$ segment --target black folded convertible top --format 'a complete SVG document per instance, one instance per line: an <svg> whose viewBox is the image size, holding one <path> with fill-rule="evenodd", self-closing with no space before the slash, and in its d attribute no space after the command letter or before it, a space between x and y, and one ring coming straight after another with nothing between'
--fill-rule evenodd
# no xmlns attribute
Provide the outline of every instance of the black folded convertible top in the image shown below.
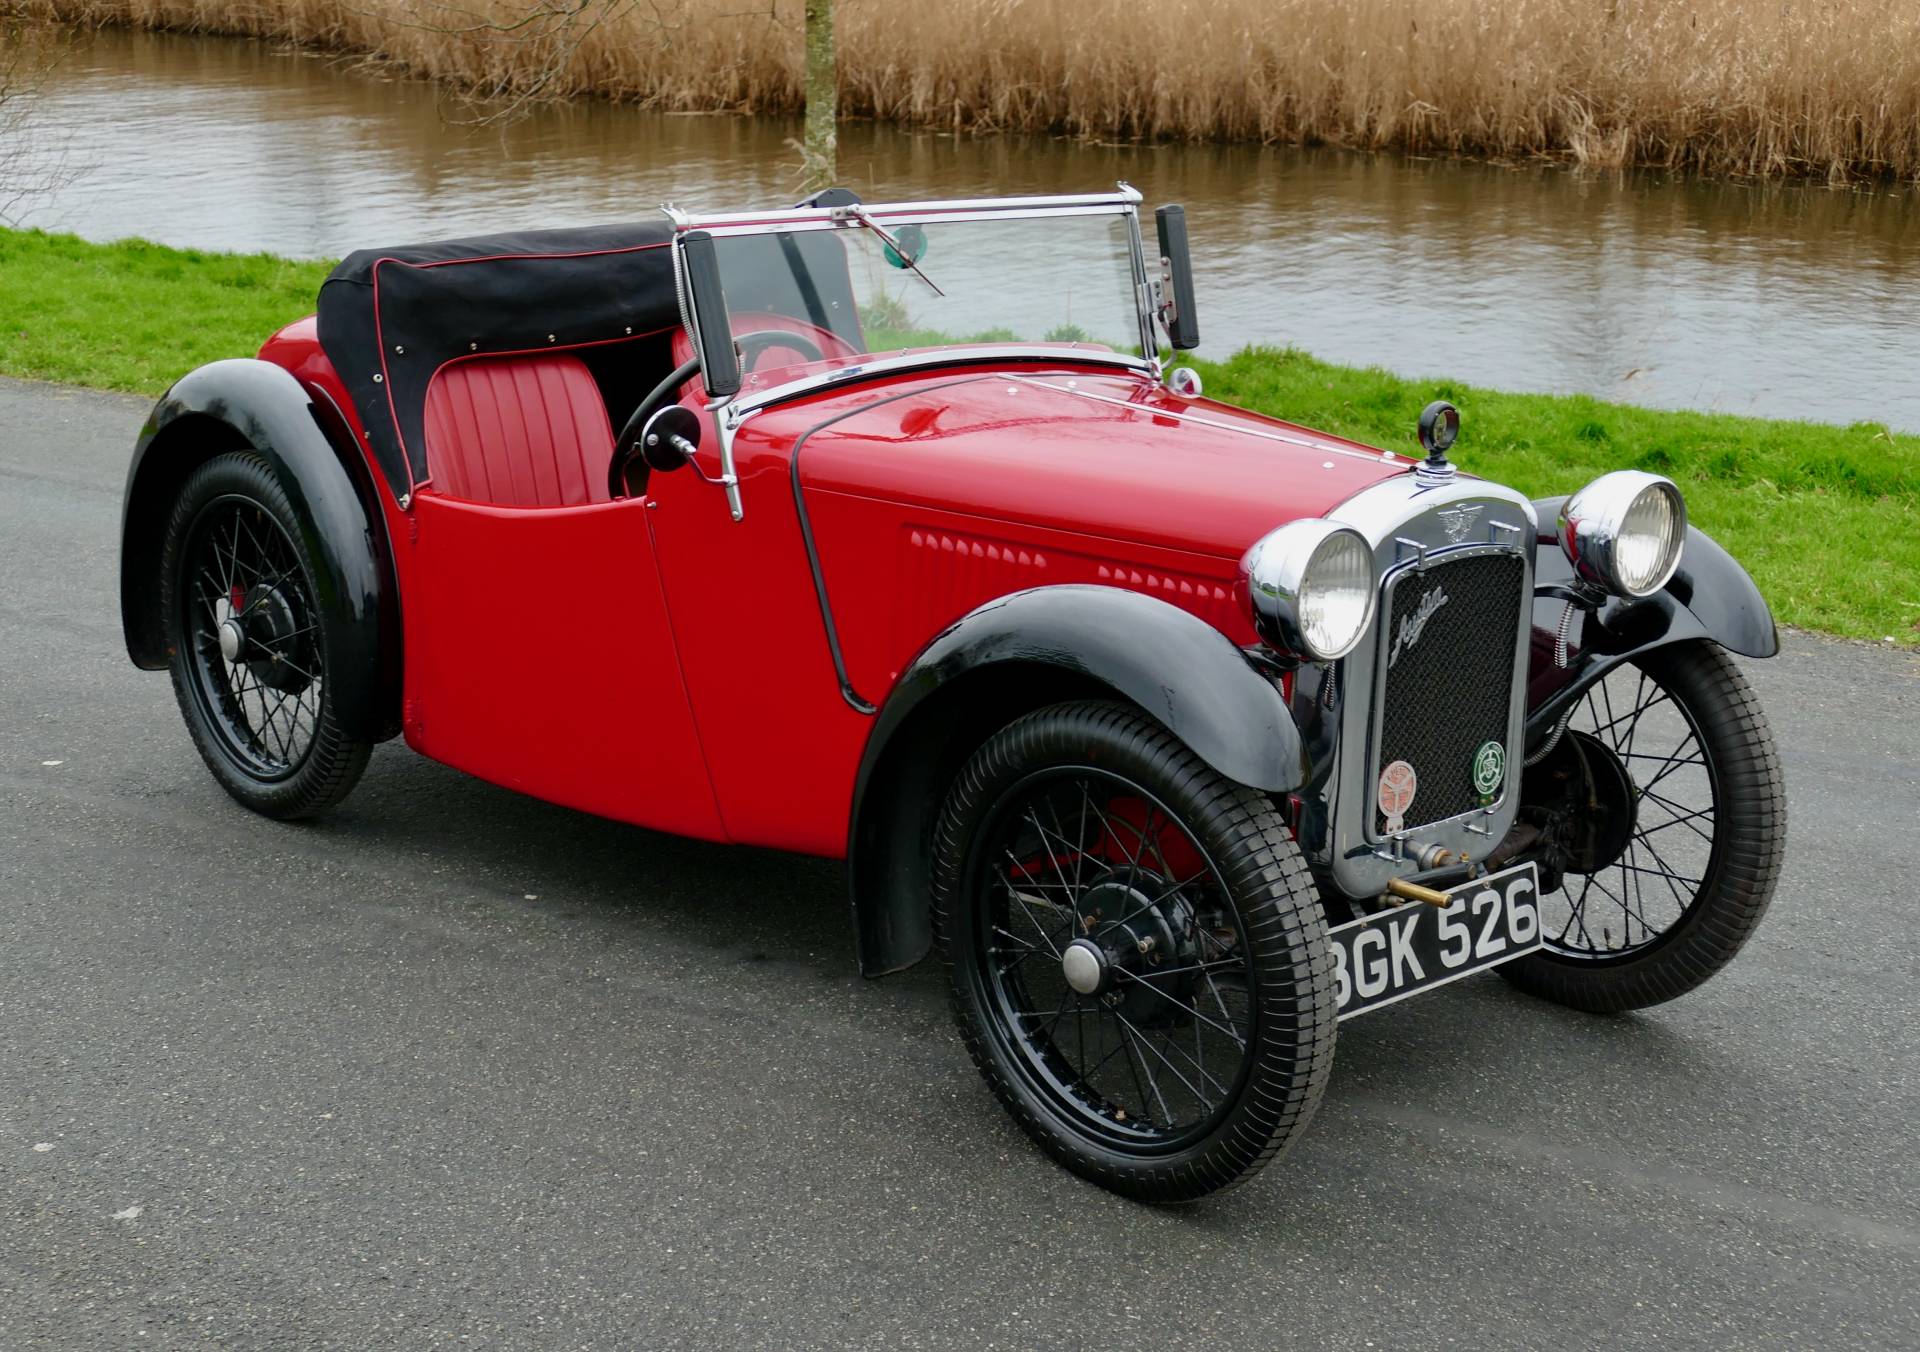
<svg viewBox="0 0 1920 1352"><path fill-rule="evenodd" d="M427 388L439 367L460 357L545 350L627 341L680 323L670 265L671 224L664 222L511 233L352 253L335 268L321 288L318 303L318 340L346 386L370 438L370 448L396 494L406 494L427 475L422 422Z"/></svg>

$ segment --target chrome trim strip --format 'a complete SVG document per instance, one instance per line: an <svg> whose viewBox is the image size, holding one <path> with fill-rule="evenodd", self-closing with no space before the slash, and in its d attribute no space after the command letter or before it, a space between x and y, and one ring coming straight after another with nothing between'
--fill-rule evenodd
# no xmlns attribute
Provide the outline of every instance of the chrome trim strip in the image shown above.
<svg viewBox="0 0 1920 1352"><path fill-rule="evenodd" d="M1096 207L1060 207L1026 210L956 210L944 212L911 210L884 216L864 208L834 208L838 215L828 219L783 220L770 218L757 218L732 224L713 225L702 222L697 225L718 239L778 232L785 234L807 233L866 228L859 223L864 215L884 226L915 224L962 224L989 221L1080 217L1122 216L1131 213L1132 208L1100 206Z"/></svg>
<svg viewBox="0 0 1920 1352"><path fill-rule="evenodd" d="M985 216L1097 210L1117 212L1137 207L1144 200L1140 192L1122 181L1112 193L918 201L862 204L863 211L876 216L896 216L920 213L950 217L953 213L972 213ZM782 227L814 225L852 227L854 222L834 217L841 207L798 207L773 210L694 214L667 203L660 208L669 217L676 230L713 229L741 226Z"/></svg>
<svg viewBox="0 0 1920 1352"><path fill-rule="evenodd" d="M1138 211L1130 209L1126 212L1134 276L1133 292L1141 343L1141 351L1153 364L1155 381L1160 378L1159 347L1154 315L1152 275L1148 268L1143 234ZM1120 186L1132 191L1124 182ZM1136 202L1140 194L1134 193Z"/></svg>

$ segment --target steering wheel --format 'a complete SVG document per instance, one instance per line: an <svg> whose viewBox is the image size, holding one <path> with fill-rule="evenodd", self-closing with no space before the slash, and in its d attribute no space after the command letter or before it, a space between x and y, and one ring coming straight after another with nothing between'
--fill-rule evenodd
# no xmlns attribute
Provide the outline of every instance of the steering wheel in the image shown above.
<svg viewBox="0 0 1920 1352"><path fill-rule="evenodd" d="M614 453L610 461L609 476L610 496L616 498L627 496L626 469L638 448L637 443L647 421L657 410L672 400L681 386L700 371L699 358L695 356L680 365L643 398L623 425L614 442Z"/></svg>
<svg viewBox="0 0 1920 1352"><path fill-rule="evenodd" d="M629 452L649 417L673 398L681 386L700 371L700 363L697 354L676 368L640 401L622 427L615 441L616 461L623 450ZM774 348L787 347L805 354L807 360L824 360L824 353L819 343L805 334L777 329L751 331L734 339L742 357L742 368L750 371L759 356Z"/></svg>
<svg viewBox="0 0 1920 1352"><path fill-rule="evenodd" d="M777 329L756 330L736 337L735 341L742 358L742 369L749 371L757 364L757 359L768 350L785 347L802 353L805 360L812 361L824 360L825 354L819 343L812 338L797 331Z"/></svg>
<svg viewBox="0 0 1920 1352"><path fill-rule="evenodd" d="M614 454L609 465L609 494L615 498L628 496L631 490L627 478L627 469L638 449L637 442L648 420L662 407L674 399L681 386L700 371L700 363L697 354L676 368L640 401L623 425L614 443ZM742 357L742 368L750 371L759 356L772 349L786 347L803 353L807 360L823 360L825 355L819 343L805 334L777 329L751 331L734 339Z"/></svg>

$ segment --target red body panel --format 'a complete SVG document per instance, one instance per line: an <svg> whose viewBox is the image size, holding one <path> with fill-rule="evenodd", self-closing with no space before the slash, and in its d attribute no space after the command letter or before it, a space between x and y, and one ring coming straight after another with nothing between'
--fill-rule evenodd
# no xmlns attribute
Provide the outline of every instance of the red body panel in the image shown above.
<svg viewBox="0 0 1920 1352"><path fill-rule="evenodd" d="M898 397L905 382L768 412L795 440L825 418L842 418L808 439L802 454L802 482L809 490L828 489L979 517L1070 531L1110 541L1123 554L1140 544L1235 560L1266 531L1297 517L1318 516L1370 484L1407 468L1403 459L1207 401L1185 399L1143 378L1085 370L1064 374L970 375L963 371L914 378L918 391L847 418L855 400L879 390Z"/></svg>
<svg viewBox="0 0 1920 1352"><path fill-rule="evenodd" d="M841 695L814 588L789 476L790 440L753 419L735 439L735 456L745 508L744 519L733 522L721 491L685 471L653 476L651 519L682 665L727 832L736 841L830 856L843 854L854 781L872 719L854 710ZM699 456L706 473L719 474L718 436L707 419Z"/></svg>
<svg viewBox="0 0 1920 1352"><path fill-rule="evenodd" d="M413 504L418 523L412 593L406 599L406 734L422 753L499 784L572 807L685 835L723 839L652 555L644 503L634 500L568 509L522 509L461 502L422 491Z"/></svg>
<svg viewBox="0 0 1920 1352"><path fill-rule="evenodd" d="M922 377L911 392L863 407L821 401L772 414L791 440L801 442L799 474L852 686L876 704L932 635L977 606L1012 591L1049 584L1096 583L1146 592L1198 615L1243 645L1255 641L1250 622L1231 597L1239 558L1259 536L1294 517L1315 516L1404 465L1396 458L1214 404L1180 398L1145 380L1083 371L1071 374Z"/></svg>
<svg viewBox="0 0 1920 1352"><path fill-rule="evenodd" d="M1239 556L1261 534L1290 519L1318 515L1409 462L1382 452L1168 391L1151 380L1064 360L1056 366L936 369L834 389L750 416L733 443L746 515L734 523L720 490L685 471L654 475L646 500L534 509L457 502L424 486L404 511L383 486L405 630L406 737L416 749L489 780L593 812L680 833L836 856L844 852L855 777L873 722L848 696L878 705L916 654L950 622L1002 594L1048 583L1097 582L1156 595L1213 623L1239 644L1254 638L1231 594ZM334 400L365 442L307 320L280 334L261 352ZM810 529L851 689L843 692L812 574ZM703 413L702 469L719 474L718 431Z"/></svg>

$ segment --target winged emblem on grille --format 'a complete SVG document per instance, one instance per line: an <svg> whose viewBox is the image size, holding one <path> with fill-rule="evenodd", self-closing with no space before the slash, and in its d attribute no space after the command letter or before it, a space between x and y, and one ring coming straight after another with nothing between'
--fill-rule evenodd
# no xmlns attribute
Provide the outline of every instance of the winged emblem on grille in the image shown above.
<svg viewBox="0 0 1920 1352"><path fill-rule="evenodd" d="M1476 505L1461 505L1441 510L1437 513L1449 541L1458 542L1463 539L1482 513L1483 507Z"/></svg>

